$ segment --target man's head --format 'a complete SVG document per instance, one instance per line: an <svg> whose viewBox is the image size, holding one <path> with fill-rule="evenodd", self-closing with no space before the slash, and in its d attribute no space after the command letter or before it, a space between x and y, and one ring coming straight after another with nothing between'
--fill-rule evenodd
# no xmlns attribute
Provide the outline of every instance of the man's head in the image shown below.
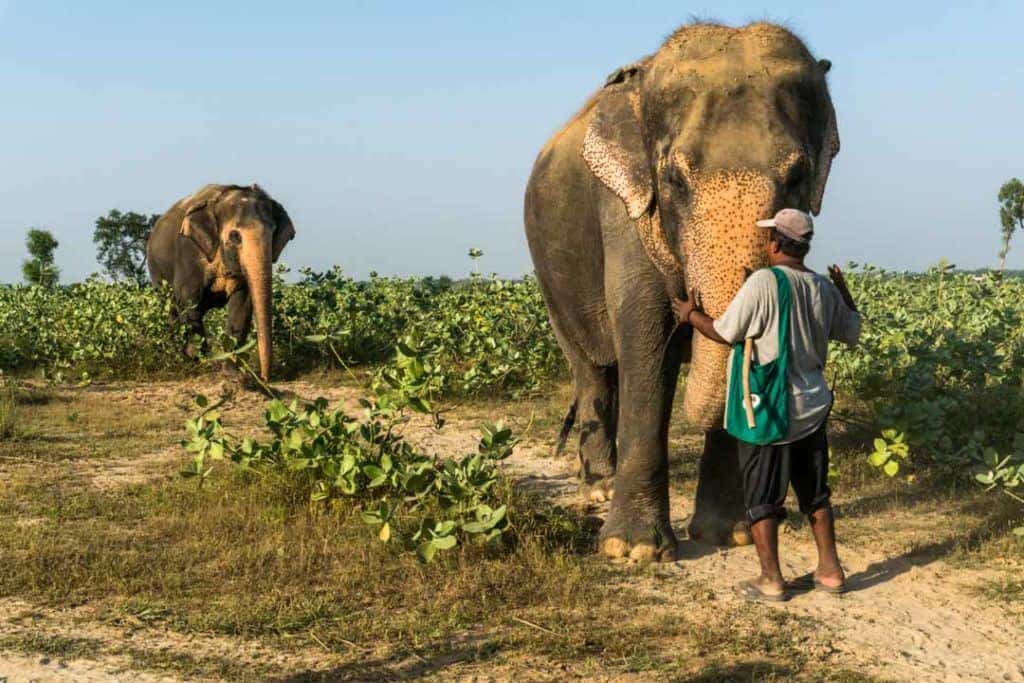
<svg viewBox="0 0 1024 683"><path fill-rule="evenodd" d="M813 219L809 214L795 209L787 208L779 211L773 218L756 222L757 226L763 228L771 230L768 246L768 254L770 262L774 265L782 262L794 260L802 261L810 249L810 243L813 236Z"/></svg>

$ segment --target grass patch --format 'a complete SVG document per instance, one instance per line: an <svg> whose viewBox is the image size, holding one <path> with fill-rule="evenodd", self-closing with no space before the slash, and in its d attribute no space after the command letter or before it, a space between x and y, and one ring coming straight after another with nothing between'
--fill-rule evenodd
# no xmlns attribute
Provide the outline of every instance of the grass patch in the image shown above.
<svg viewBox="0 0 1024 683"><path fill-rule="evenodd" d="M0 379L0 441L5 441L11 438L16 432L18 413L18 407L14 384L7 380Z"/></svg>
<svg viewBox="0 0 1024 683"><path fill-rule="evenodd" d="M58 660L87 659L94 658L103 651L103 645L100 640L93 638L69 637L52 634L34 633L19 633L0 635L0 650L9 650L38 655Z"/></svg>

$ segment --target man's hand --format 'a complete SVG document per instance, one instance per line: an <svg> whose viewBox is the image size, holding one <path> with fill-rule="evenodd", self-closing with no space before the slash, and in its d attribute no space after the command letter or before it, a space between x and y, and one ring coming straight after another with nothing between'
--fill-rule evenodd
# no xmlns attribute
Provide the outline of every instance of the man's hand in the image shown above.
<svg viewBox="0 0 1024 683"><path fill-rule="evenodd" d="M677 298L673 297L671 301L672 308L678 323L689 323L690 314L694 311L699 311L700 307L697 298L695 289L689 289L687 300L681 300Z"/></svg>
<svg viewBox="0 0 1024 683"><path fill-rule="evenodd" d="M838 290L845 303L852 311L857 312L857 308L854 302L846 282L845 277L838 265L834 264L828 267L828 272L831 279Z"/></svg>

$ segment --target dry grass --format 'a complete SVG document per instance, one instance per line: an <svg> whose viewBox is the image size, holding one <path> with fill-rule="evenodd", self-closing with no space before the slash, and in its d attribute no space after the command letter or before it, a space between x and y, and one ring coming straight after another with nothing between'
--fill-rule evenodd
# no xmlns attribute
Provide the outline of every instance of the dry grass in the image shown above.
<svg viewBox="0 0 1024 683"><path fill-rule="evenodd" d="M283 482L225 472L202 488L173 474L185 460L166 462L150 481L102 488L86 485L73 466L158 452L180 438L184 408L140 400L129 411L121 394L60 390L18 404L20 418L33 436L0 442L0 454L26 460L0 460L0 518L16 520L0 527L0 598L23 600L52 615L73 606L79 635L34 638L38 626L0 636L0 649L84 657L122 655L135 667L199 676L250 678L288 671L294 680L409 678L432 674L451 676L485 672L545 679L632 674L691 680L875 680L853 671L837 670L829 657L825 630L809 618L742 605L725 604L679 569L609 564L592 556L596 523L576 512L559 509L505 484L504 494L512 505L517 543L500 553L466 546L427 566L378 542L351 507L340 504L327 508L312 506ZM909 501L926 506L933 494L863 476L852 456L842 458L844 534L880 534L879 512L892 513ZM459 408L460 419L484 420L504 414L519 428L554 434L564 414L569 392L563 387L546 397L509 404L481 402ZM90 635L91 624L120 629L127 623L156 640L178 636L212 639L208 647L150 647ZM677 449L693 450L697 436L677 428L672 437ZM675 465L676 481L692 484L693 464L685 460ZM252 642L269 648L280 657L269 662L247 647Z"/></svg>

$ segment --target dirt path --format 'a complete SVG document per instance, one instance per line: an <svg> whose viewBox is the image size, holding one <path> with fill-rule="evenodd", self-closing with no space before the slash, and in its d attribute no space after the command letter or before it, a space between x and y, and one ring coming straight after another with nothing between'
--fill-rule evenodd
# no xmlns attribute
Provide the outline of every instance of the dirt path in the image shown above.
<svg viewBox="0 0 1024 683"><path fill-rule="evenodd" d="M831 630L834 659L843 664L902 681L1002 681L1024 683L1024 623L1018 618L981 601L972 589L996 573L951 567L941 559L932 559L924 548L912 554L893 555L861 545L840 543L840 555L849 576L850 593L839 598L816 592L797 596L785 604L763 606L817 619ZM757 560L753 547L719 548L683 540L680 560L674 564L680 575L704 581L720 601L740 601L734 585L756 573ZM571 458L550 458L550 443L527 440L504 465L524 485L567 507L582 508ZM467 452L475 446L476 424L453 419L445 430L437 434L424 425L410 437L441 452ZM781 541L784 575L794 578L814 568L817 552L807 529L786 529ZM685 523L692 512L693 499L679 492L672 492L672 518L680 538L685 538ZM603 516L607 506L586 506L587 512ZM664 592L665 582L659 581L657 589Z"/></svg>
<svg viewBox="0 0 1024 683"><path fill-rule="evenodd" d="M777 610L811 618L828 630L831 651L823 654L839 665L897 680L914 681L1004 681L1024 683L1023 620L980 598L972 591L995 573L953 567L928 548L937 541L917 530L914 552L894 552L862 540L840 544L840 553L850 577L851 592L840 599L818 593L803 594L784 604L755 606L759 610ZM82 658L63 661L0 651L0 682L29 681L163 681L175 678L137 672L123 648L105 647ZM683 540L681 558L649 586L683 610L691 608L671 588L672 575L680 581L698 579L724 604L740 602L732 587L755 571L756 559L752 547L722 549ZM534 431L504 465L522 484L567 507L581 508L571 458L550 458L550 442ZM102 624L83 629L83 617L43 610L15 601L1 601L0 606L0 637L89 637L113 645L133 636L133 629ZM169 444L150 453L74 462L74 471L85 485L107 488L132 484L163 475L183 459L179 447ZM409 439L438 452L458 454L475 450L479 417L455 413L441 432L434 431L426 420L416 419L406 428ZM198 387L186 382L103 390L103 400L120 401L128 405L170 404L184 417L189 411L188 400ZM136 642L141 649L185 652L206 649L212 652L241 648L255 652L260 646L239 642L200 643L195 639L150 630ZM781 540L786 576L801 575L814 566L815 548L806 529L787 529ZM265 406L264 398L252 393L235 394L223 410L226 424L254 425ZM281 386L293 395L307 398L322 395L350 406L356 412L354 389L325 389L302 381ZM682 536L693 501L683 492L672 491L672 520ZM589 506L585 512L602 516L607 509ZM285 667L302 666L301 655ZM946 522L937 519L931 530L943 528ZM258 653L259 658L273 657L273 653ZM205 387L211 398L218 393Z"/></svg>
<svg viewBox="0 0 1024 683"><path fill-rule="evenodd" d="M813 618L829 626L835 660L847 666L904 681L993 681L1024 682L1024 626L1020 619L979 599L972 589L994 573L953 568L940 559L930 560L926 552L894 557L867 547L840 543L839 552L849 576L850 593L839 598L818 592L799 595L786 603L758 606ZM733 587L756 573L757 561L753 547L719 548L683 540L680 560L674 563L683 575L704 582L721 601L741 601ZM524 446L510 459L509 467L516 477L558 499L562 504L580 507L574 476L568 463L541 456L542 448ZM794 578L814 568L817 550L807 529L787 529L781 540L784 575ZM685 522L692 512L692 499L673 491L672 514L677 533L684 538ZM608 506L588 509L603 517ZM665 591L665 581L658 582L658 590Z"/></svg>

